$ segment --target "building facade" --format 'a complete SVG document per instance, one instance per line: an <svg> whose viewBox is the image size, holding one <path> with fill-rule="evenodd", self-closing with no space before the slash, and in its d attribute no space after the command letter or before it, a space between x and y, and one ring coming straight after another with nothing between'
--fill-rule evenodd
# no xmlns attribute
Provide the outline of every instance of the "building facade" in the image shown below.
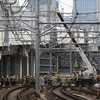
<svg viewBox="0 0 100 100"><path fill-rule="evenodd" d="M75 17L77 11L79 14L77 20L85 21L89 21L93 20L93 21L97 19L96 15L97 16L98 15L94 12L97 12L97 0L73 0L73 14Z"/></svg>
<svg viewBox="0 0 100 100"><path fill-rule="evenodd" d="M45 11L47 10L47 0L40 0L39 4L40 6L40 10ZM30 5L33 11L34 9L35 11L36 6L35 2L37 1L33 0L30 0L28 4L28 5L27 9ZM51 9L54 8L58 7L58 1L54 0L50 0Z"/></svg>
<svg viewBox="0 0 100 100"><path fill-rule="evenodd" d="M85 22L94 21L98 21L98 16L99 16L97 12L99 7L98 4L100 1L98 0L73 0L73 21L76 17L76 21L80 21L78 22L82 21ZM91 31L92 29L92 31L97 29L97 26L92 26L92 28L90 29L88 29L89 25L86 26L85 24L85 26L80 28L85 31L84 32L83 35L84 33L84 43L88 43L88 37L95 36L95 33L89 33L89 31ZM90 41L90 43L94 42L95 41Z"/></svg>

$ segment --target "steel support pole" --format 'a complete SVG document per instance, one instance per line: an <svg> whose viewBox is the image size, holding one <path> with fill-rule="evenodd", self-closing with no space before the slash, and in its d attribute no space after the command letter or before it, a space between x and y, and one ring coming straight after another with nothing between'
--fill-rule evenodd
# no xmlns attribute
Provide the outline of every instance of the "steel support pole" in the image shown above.
<svg viewBox="0 0 100 100"><path fill-rule="evenodd" d="M50 75L52 75L52 44L50 39L50 46L49 44L50 54Z"/></svg>
<svg viewBox="0 0 100 100"><path fill-rule="evenodd" d="M70 41L70 75L71 75L73 71L72 64L72 52L71 48L72 44L72 41Z"/></svg>
<svg viewBox="0 0 100 100"><path fill-rule="evenodd" d="M32 48L30 52L31 52L31 63L30 67L31 71L30 70L31 75L34 75L35 77L34 71L35 73L34 69L36 69L33 67L36 67L32 64L34 64L33 57L33 50L34 46L33 48L34 45L33 38L31 44ZM31 6L31 16L34 16L33 8ZM35 27L33 25L33 21L31 21L31 27ZM34 34L31 30L31 36L32 38ZM31 17L31 20L33 20L33 17Z"/></svg>
<svg viewBox="0 0 100 100"><path fill-rule="evenodd" d="M50 69L50 75L52 75L52 39L51 41L52 37L52 33L51 31L50 36L49 48L50 52L50 66L49 71ZM51 7L50 6L51 0L47 0L47 12L48 16L47 20L48 24L50 21L50 15ZM49 24L47 25L50 26Z"/></svg>
<svg viewBox="0 0 100 100"><path fill-rule="evenodd" d="M36 91L39 91L39 75L40 65L39 52L39 0L36 0L36 19L35 23L36 29L36 82L35 86L36 88L35 87Z"/></svg>
<svg viewBox="0 0 100 100"><path fill-rule="evenodd" d="M36 69L35 64L36 60L35 62L35 56L33 59L33 74L35 77L35 71Z"/></svg>

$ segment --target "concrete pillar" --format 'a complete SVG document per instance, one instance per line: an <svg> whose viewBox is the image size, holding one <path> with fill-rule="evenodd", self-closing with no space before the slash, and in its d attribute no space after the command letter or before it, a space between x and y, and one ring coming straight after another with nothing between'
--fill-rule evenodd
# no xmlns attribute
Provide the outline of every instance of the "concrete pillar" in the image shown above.
<svg viewBox="0 0 100 100"><path fill-rule="evenodd" d="M35 74L36 70L35 72L35 68L36 62L35 64L35 59L32 55L31 60L30 64L31 62L30 70L30 74L34 76L35 76L36 72Z"/></svg>
<svg viewBox="0 0 100 100"><path fill-rule="evenodd" d="M0 77L3 76L3 61L1 59L0 64Z"/></svg>
<svg viewBox="0 0 100 100"><path fill-rule="evenodd" d="M29 56L27 56L27 76L29 76Z"/></svg>
<svg viewBox="0 0 100 100"><path fill-rule="evenodd" d="M6 75L10 76L10 70L11 70L10 66L11 68L10 63L10 57L6 57L5 60L5 69L6 73L5 71L5 77Z"/></svg>
<svg viewBox="0 0 100 100"><path fill-rule="evenodd" d="M30 69L30 74L31 74L35 76L35 59L33 55L33 54L32 50L31 53L30 64L31 64L30 67L31 71Z"/></svg>
<svg viewBox="0 0 100 100"><path fill-rule="evenodd" d="M20 79L22 79L22 57L20 57Z"/></svg>
<svg viewBox="0 0 100 100"><path fill-rule="evenodd" d="M58 66L59 68L58 63L58 55L57 57L57 61L56 59L57 63L57 73L58 71Z"/></svg>
<svg viewBox="0 0 100 100"><path fill-rule="evenodd" d="M0 49L0 61L2 57L2 51Z"/></svg>
<svg viewBox="0 0 100 100"><path fill-rule="evenodd" d="M20 76L20 57L12 57L12 75L18 75L19 78Z"/></svg>

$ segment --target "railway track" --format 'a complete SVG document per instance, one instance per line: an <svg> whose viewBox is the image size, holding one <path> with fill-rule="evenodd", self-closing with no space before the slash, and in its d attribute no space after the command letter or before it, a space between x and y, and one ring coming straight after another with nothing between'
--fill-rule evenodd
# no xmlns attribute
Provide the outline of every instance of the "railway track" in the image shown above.
<svg viewBox="0 0 100 100"><path fill-rule="evenodd" d="M15 88L11 90L10 90L4 95L3 100L17 100L17 96L18 92L19 92L24 88L26 88L22 86L20 87Z"/></svg>
<svg viewBox="0 0 100 100"><path fill-rule="evenodd" d="M68 88L62 87L60 91L63 93L61 94L63 94L74 99L75 100L88 100L90 99L83 97L85 96L75 95L75 90L73 93L71 89L72 88L66 87ZM66 88L67 92L65 90Z"/></svg>
<svg viewBox="0 0 100 100"><path fill-rule="evenodd" d="M30 92L30 88L32 87L27 87L25 88L18 93L18 99L21 100L30 100L27 94Z"/></svg>
<svg viewBox="0 0 100 100"><path fill-rule="evenodd" d="M52 90L52 94L56 95L55 96L55 99L58 100L73 100L73 99L66 96L61 92L61 87L56 87L58 88L53 88Z"/></svg>
<svg viewBox="0 0 100 100"><path fill-rule="evenodd" d="M37 99L39 98L35 97L33 89L32 91L29 90L34 88L32 87L34 86L30 87L27 87L22 90L18 93L18 100L39 100Z"/></svg>
<svg viewBox="0 0 100 100"><path fill-rule="evenodd" d="M100 100L100 99L96 99L96 95L97 89L94 90L94 88L80 87L82 88L76 87L68 87L54 86L56 87L52 87L52 89L45 91L46 95L46 98L49 100ZM21 87L17 87L13 89L8 91L4 96L3 100L42 100L40 99L42 98L37 96L39 96L38 92L34 92L36 91L32 88L34 87L29 87L19 86ZM30 91L30 89L31 88L34 90ZM43 100L45 100L45 99L41 99Z"/></svg>
<svg viewBox="0 0 100 100"><path fill-rule="evenodd" d="M29 99L30 100L39 100L37 97L33 96L33 93L28 93L27 96Z"/></svg>
<svg viewBox="0 0 100 100"><path fill-rule="evenodd" d="M46 96L48 99L49 100L100 100L100 98L98 99L96 99L97 95L96 97L96 90L97 90L96 88L94 92L92 87L92 90L90 87L90 89L86 87L78 88L80 87L72 87L74 88L68 87L61 87L57 86L55 87L54 87L50 90L48 92Z"/></svg>
<svg viewBox="0 0 100 100"><path fill-rule="evenodd" d="M11 90L10 90L4 95L3 100L38 100L38 98L37 98L33 95L33 91L31 92L30 93L30 88L33 88L29 86L29 87L22 86L20 87L15 88Z"/></svg>
<svg viewBox="0 0 100 100"><path fill-rule="evenodd" d="M67 93L71 94L77 97L81 97L85 100L99 100L97 99L96 98L96 92L94 91L90 91L92 90L87 87L80 87L82 88L76 87L72 87L74 88L70 88L70 90L67 90L67 88L63 88L63 90Z"/></svg>
<svg viewBox="0 0 100 100"><path fill-rule="evenodd" d="M2 87L0 90L0 100L3 100L5 94L9 92L10 90L23 86L21 85L18 85L14 86L10 86L7 90L6 87Z"/></svg>
<svg viewBox="0 0 100 100"><path fill-rule="evenodd" d="M56 100L86 100L88 99L84 99L83 97L78 97L73 95L69 93L65 93L63 89L61 88L63 87L56 86L58 87L54 87L47 93L47 97L49 100L53 100L51 99Z"/></svg>

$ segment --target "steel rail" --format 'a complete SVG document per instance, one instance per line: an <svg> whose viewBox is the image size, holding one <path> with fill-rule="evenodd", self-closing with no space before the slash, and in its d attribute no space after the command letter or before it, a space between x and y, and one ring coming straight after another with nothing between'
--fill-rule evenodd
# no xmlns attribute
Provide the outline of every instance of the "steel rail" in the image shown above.
<svg viewBox="0 0 100 100"><path fill-rule="evenodd" d="M66 88L66 87L62 87L60 90L62 94L63 94L74 99L75 100L88 100L85 98L75 96L72 94L68 93L64 91L64 88Z"/></svg>

